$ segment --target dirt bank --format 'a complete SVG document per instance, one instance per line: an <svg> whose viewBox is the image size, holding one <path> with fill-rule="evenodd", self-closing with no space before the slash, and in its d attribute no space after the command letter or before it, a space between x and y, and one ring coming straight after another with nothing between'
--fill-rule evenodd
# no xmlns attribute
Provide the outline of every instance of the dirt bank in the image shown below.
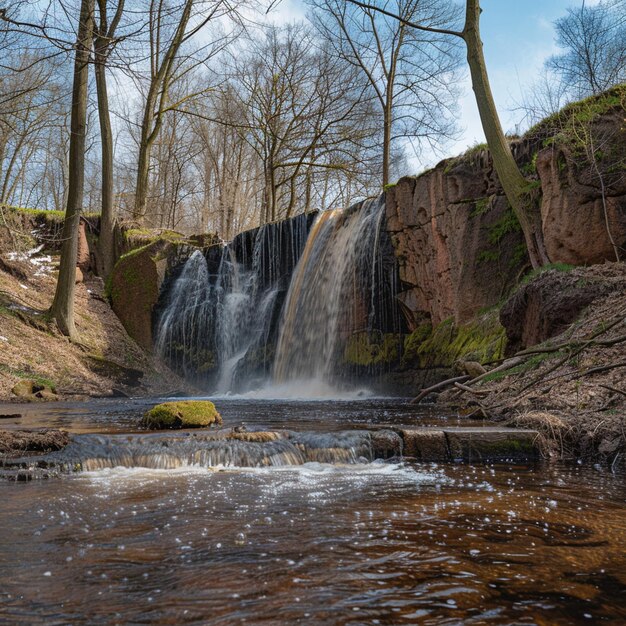
<svg viewBox="0 0 626 626"><path fill-rule="evenodd" d="M615 466L626 461L626 263L612 263L584 268L545 272L521 287L503 307L501 318L513 345L519 348L504 361L490 365L490 373L459 383L441 394L437 401L456 406L465 414L540 430L545 434L545 453L555 458L599 460ZM524 344L524 338L542 338L542 342L535 345Z"/></svg>
<svg viewBox="0 0 626 626"><path fill-rule="evenodd" d="M185 390L184 383L147 354L129 337L104 297L102 281L86 273L77 287L75 304L76 324L80 339L80 343L71 343L47 321L46 312L53 299L59 257L44 254L43 250L14 252L0 251L0 362L0 401L40 400L30 394L20 398L11 390L22 381L33 381L36 390L44 387L57 393L44 393L49 400L80 396L143 395L159 395L178 390Z"/></svg>

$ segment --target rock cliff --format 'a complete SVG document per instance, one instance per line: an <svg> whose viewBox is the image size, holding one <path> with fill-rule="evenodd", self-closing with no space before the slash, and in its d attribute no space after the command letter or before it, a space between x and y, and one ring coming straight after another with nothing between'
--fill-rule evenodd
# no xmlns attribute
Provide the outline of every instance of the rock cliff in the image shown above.
<svg viewBox="0 0 626 626"><path fill-rule="evenodd" d="M451 317L459 325L473 318L480 309L494 305L506 295L528 263L519 225L503 194L488 149L477 147L459 157L442 161L433 169L419 176L403 178L387 192L387 224L397 256L402 287L399 297L410 325L413 329L426 318L436 325ZM541 188L541 197L536 210L540 211L546 247L552 262L585 265L623 259L626 255L626 88L621 87L590 100L575 104L530 130L525 137L511 142L515 157L529 181L529 190Z"/></svg>

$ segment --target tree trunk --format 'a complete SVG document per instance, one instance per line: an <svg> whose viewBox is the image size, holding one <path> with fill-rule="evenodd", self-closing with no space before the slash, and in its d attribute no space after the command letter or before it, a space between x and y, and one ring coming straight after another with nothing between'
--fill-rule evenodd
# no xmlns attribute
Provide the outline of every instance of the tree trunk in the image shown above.
<svg viewBox="0 0 626 626"><path fill-rule="evenodd" d="M113 194L113 142L109 108L105 61L107 53L107 41L96 37L95 47L96 51L96 59L95 70L99 119L101 140L102 179L101 183L102 187L100 233L98 244L99 254L98 271L101 277L106 278L111 273L114 257L113 245L114 217Z"/></svg>
<svg viewBox="0 0 626 626"><path fill-rule="evenodd" d="M383 151L382 174L382 185L383 189L389 184L390 172L391 137L392 125L392 103L390 98L388 97L384 110L383 119ZM388 85L388 91L392 88Z"/></svg>
<svg viewBox="0 0 626 626"><path fill-rule="evenodd" d="M83 198L86 128L88 89L88 79L89 59L93 41L94 0L82 0L78 28L72 94L72 107L71 111L68 184L67 201L63 231L63 240L59 273L54 299L50 312L61 332L72 339L76 337L74 318L74 300L77 254L78 229Z"/></svg>
<svg viewBox="0 0 626 626"><path fill-rule="evenodd" d="M146 103L146 107L142 127L141 138L139 148L136 185L133 215L134 220L141 223L145 217L147 205L147 199L149 179L149 170L150 152L151 144L149 140L153 121L153 112L154 102L149 99Z"/></svg>
<svg viewBox="0 0 626 626"><path fill-rule="evenodd" d="M532 265L535 269L550 262L544 244L540 212L532 204L528 188L528 183L520 171L514 159L508 142L502 129L488 79L479 29L480 9L479 0L466 0L466 19L463 35L467 48L467 57L474 91L482 125L497 174L506 196L521 225Z"/></svg>

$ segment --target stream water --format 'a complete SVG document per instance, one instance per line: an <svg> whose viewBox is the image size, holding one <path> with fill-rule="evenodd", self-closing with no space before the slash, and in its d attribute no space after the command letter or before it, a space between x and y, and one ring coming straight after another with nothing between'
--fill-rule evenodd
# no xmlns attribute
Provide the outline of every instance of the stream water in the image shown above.
<svg viewBox="0 0 626 626"><path fill-rule="evenodd" d="M178 623L229 624L554 624L626 622L626 487L622 476L589 467L510 467L419 464L401 460L366 462L360 458L351 463L318 463L272 468L226 467L159 470L131 467L81 472L29 483L0 482L0 623L41 624L95 623L102 624ZM224 397L216 400L228 427L244 422L250 429L283 427L322 434L379 424L456 423L458 418L426 412L418 416L401 400L365 399L353 402L267 401ZM85 433L131 431L147 401L121 400L24 408L21 427L54 425Z"/></svg>

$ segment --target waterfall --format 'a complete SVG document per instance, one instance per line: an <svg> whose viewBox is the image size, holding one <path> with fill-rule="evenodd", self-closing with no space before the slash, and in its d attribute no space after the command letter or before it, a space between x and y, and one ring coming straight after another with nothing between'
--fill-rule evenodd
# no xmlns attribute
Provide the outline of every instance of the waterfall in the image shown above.
<svg viewBox="0 0 626 626"><path fill-rule="evenodd" d="M166 291L155 326L155 352L168 364L187 379L211 392L222 393L259 384L269 376L279 316L292 272L304 248L312 216L303 215L279 224L266 225L238 236L229 244L193 253L177 278Z"/></svg>
<svg viewBox="0 0 626 626"><path fill-rule="evenodd" d="M274 380L279 383L290 381L312 381L333 382L349 342L362 333L383 332L394 326L385 319L385 288L393 290L394 274L385 270L384 252L381 248L381 227L385 208L384 195L375 200L369 200L346 211L327 211L319 215L310 233L305 250L294 272L285 304L274 365ZM395 300L392 293L392 309Z"/></svg>
<svg viewBox="0 0 626 626"><path fill-rule="evenodd" d="M388 234L384 228L385 202L383 196L353 206L346 210L331 210L263 226L238 236L230 244L193 253L175 281L166 291L155 327L156 351L171 367L199 386L213 393L240 392L259 388L269 383L289 385L295 381L306 381L308 394L325 395L349 384L358 385L364 376L377 374L399 357L398 333L401 326L396 300L397 267Z"/></svg>

